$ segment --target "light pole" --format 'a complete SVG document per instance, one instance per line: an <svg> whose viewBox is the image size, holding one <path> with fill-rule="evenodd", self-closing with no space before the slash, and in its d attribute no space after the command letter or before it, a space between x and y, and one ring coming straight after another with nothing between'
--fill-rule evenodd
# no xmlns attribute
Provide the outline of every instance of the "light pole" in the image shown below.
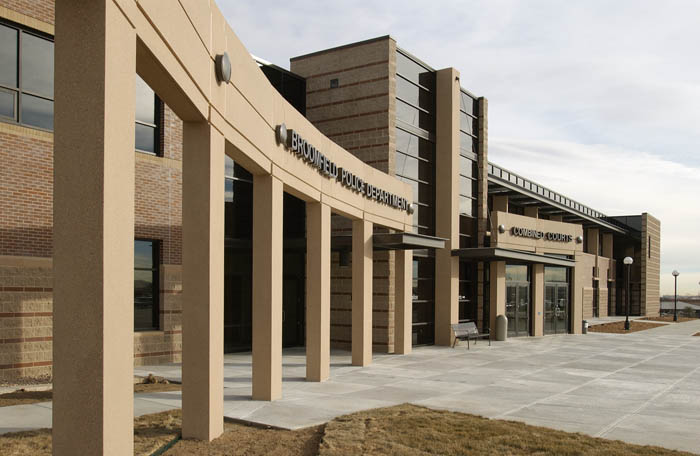
<svg viewBox="0 0 700 456"><path fill-rule="evenodd" d="M675 270L671 273L674 277L674 312L673 321L676 322L678 321L677 316L677 278L679 274L680 273L676 270Z"/></svg>
<svg viewBox="0 0 700 456"><path fill-rule="evenodd" d="M626 318L624 328L627 332L630 330L630 323L629 319L630 307L630 280L631 276L630 272L631 270L631 266L633 262L633 258L628 256L624 258L623 262L625 266L626 270Z"/></svg>

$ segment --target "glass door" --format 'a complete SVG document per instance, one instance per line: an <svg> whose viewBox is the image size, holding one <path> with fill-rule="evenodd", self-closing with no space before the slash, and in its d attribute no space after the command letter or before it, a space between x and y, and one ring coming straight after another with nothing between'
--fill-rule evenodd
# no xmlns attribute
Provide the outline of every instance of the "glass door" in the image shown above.
<svg viewBox="0 0 700 456"><path fill-rule="evenodd" d="M557 290L556 284L546 284L545 287L544 316L544 327L543 325L544 334L552 334L556 333L556 327L555 314Z"/></svg>
<svg viewBox="0 0 700 456"><path fill-rule="evenodd" d="M530 321L529 317L530 311L530 293L529 270L528 265L514 265L506 264L506 316L508 319L508 337L514 337L525 336L529 335Z"/></svg>
<svg viewBox="0 0 700 456"><path fill-rule="evenodd" d="M564 334L568 333L568 324L569 302L569 289L567 284L558 284L556 287L557 297L555 313L555 325L554 332L557 334Z"/></svg>

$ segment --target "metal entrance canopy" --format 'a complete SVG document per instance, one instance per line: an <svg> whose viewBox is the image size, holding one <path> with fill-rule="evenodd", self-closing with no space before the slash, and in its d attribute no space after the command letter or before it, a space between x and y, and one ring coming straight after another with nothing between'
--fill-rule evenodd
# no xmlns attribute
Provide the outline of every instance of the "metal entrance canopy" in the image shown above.
<svg viewBox="0 0 700 456"><path fill-rule="evenodd" d="M426 249L439 249L444 248L446 239L442 238L419 234L408 232L400 232L398 233L384 233L372 235L373 246L374 250L403 250ZM338 235L331 238L331 250L338 251L350 250L352 245L352 235Z"/></svg>
<svg viewBox="0 0 700 456"><path fill-rule="evenodd" d="M502 248L486 247L484 248L471 248L455 249L451 251L452 256L457 256L461 258L477 261L515 261L529 263L538 263L559 266L570 267L574 267L576 263L575 260L554 257L530 252Z"/></svg>

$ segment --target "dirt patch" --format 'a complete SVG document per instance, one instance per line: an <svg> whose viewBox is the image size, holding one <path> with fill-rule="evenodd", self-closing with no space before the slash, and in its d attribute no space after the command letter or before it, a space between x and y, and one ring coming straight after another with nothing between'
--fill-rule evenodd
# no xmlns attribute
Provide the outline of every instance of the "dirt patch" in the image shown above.
<svg viewBox="0 0 700 456"><path fill-rule="evenodd" d="M40 376L38 377L24 377L13 379L12 381L8 381L0 382L0 387L30 386L33 386L41 384L52 384L52 376Z"/></svg>
<svg viewBox="0 0 700 456"><path fill-rule="evenodd" d="M673 322L673 316L671 315L663 315L665 316L645 317L641 320L656 321L669 322ZM678 316L678 322L683 322L699 320L697 318L683 317Z"/></svg>
<svg viewBox="0 0 700 456"><path fill-rule="evenodd" d="M659 323L652 323L642 322L635 320L630 322L630 330L625 330L624 327L625 321L619 321L589 326L588 330L589 332L608 333L619 333L623 334L633 332L641 331L664 325Z"/></svg>
<svg viewBox="0 0 700 456"><path fill-rule="evenodd" d="M181 414L180 410L171 411L148 415L137 418L134 422L134 455L148 456L171 441L179 435L181 427ZM12 433L0 435L0 454L7 456L24 455L49 456L53 453L51 448L52 440L51 429L39 429L41 430Z"/></svg>
<svg viewBox="0 0 700 456"><path fill-rule="evenodd" d="M4 407L16 405L23 405L51 401L52 399L52 390L38 391L31 391L23 389L18 390L10 393L0 394L0 407ZM178 391L181 389L181 384L167 383L161 379L154 377L154 381L147 383L142 383L134 384L134 393L148 392L153 393L157 392Z"/></svg>
<svg viewBox="0 0 700 456"><path fill-rule="evenodd" d="M693 335L695 336L700 336L700 332L699 332L695 334Z"/></svg>
<svg viewBox="0 0 700 456"><path fill-rule="evenodd" d="M356 413L335 419L326 425L325 434L320 446L320 456L332 456L356 454L369 455L399 454L404 455L425 455L429 454L452 455L533 455L687 455L691 454L656 447L635 445L528 425L517 422L494 420L467 414L434 410L405 404L399 406Z"/></svg>
<svg viewBox="0 0 700 456"><path fill-rule="evenodd" d="M169 456L178 455L206 454L210 456L229 455L262 456L266 455L285 456L314 456L318 454L319 444L323 435L324 426L315 426L294 431L265 428L243 424L225 422L225 434L211 442L204 442L192 440L181 440L164 454Z"/></svg>

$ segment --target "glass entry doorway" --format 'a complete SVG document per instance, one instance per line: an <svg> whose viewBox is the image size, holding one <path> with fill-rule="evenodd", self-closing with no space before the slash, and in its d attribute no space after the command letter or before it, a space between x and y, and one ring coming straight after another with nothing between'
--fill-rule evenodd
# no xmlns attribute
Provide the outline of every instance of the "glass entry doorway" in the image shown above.
<svg viewBox="0 0 700 456"><path fill-rule="evenodd" d="M551 267L545 267L545 291L544 314L544 324L543 328L544 334L564 334L569 332L569 295L568 272L567 268Z"/></svg>
<svg viewBox="0 0 700 456"><path fill-rule="evenodd" d="M508 337L513 337L528 336L530 333L530 291L529 268L525 265L506 265L506 316L508 320Z"/></svg>

